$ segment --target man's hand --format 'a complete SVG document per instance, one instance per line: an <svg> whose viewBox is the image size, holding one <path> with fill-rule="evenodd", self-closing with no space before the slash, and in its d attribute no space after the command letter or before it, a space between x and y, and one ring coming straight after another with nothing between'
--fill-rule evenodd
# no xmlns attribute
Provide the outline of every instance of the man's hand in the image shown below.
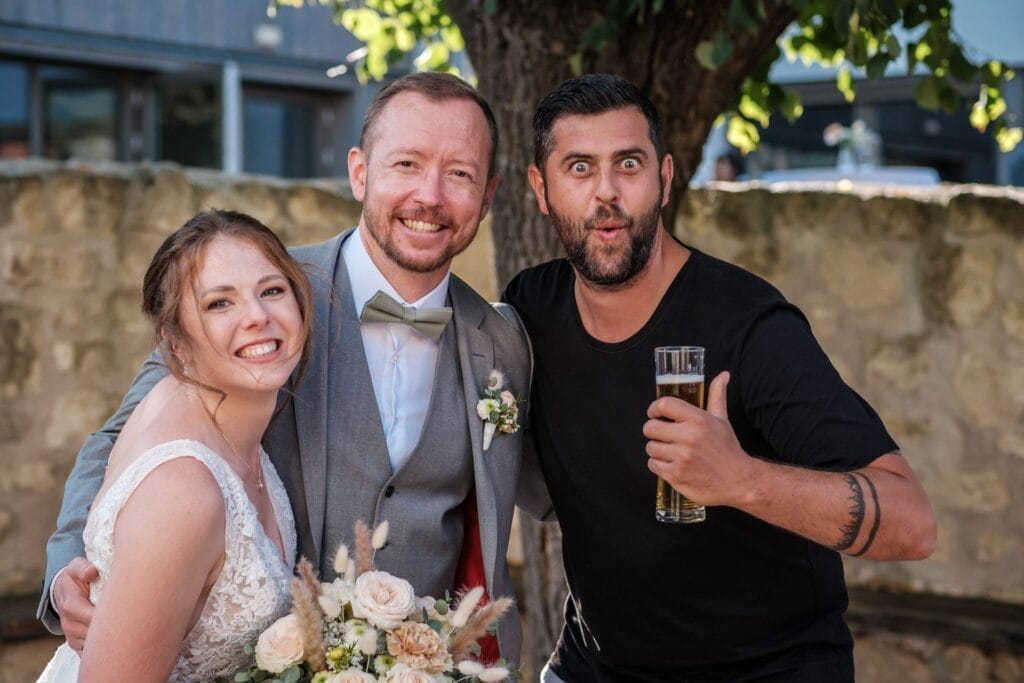
<svg viewBox="0 0 1024 683"><path fill-rule="evenodd" d="M675 398L667 397L654 401L648 409L649 421L644 425L643 433L649 440L646 450L650 457L648 464L649 469L691 500L702 505L737 505L738 497L744 495L742 486L744 467L752 460L742 449L736 438L728 419L726 396L729 372L722 372L711 383L708 391L706 411Z"/></svg>
<svg viewBox="0 0 1024 683"><path fill-rule="evenodd" d="M95 609L89 599L90 583L98 577L98 570L83 557L75 557L55 578L51 593L54 606L60 617L61 626L70 647L81 654L89 626Z"/></svg>

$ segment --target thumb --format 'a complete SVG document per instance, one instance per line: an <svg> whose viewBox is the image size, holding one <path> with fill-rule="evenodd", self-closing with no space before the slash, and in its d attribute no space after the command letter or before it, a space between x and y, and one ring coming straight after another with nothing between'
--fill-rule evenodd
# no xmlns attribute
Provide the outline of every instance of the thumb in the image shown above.
<svg viewBox="0 0 1024 683"><path fill-rule="evenodd" d="M726 390L730 377L729 372L723 371L714 378L709 388L707 403L707 412L714 417L724 420L728 420L727 403L727 395Z"/></svg>
<svg viewBox="0 0 1024 683"><path fill-rule="evenodd" d="M90 563L88 563L83 569L81 576L82 579L87 582L91 582L98 578L98 570L95 566Z"/></svg>

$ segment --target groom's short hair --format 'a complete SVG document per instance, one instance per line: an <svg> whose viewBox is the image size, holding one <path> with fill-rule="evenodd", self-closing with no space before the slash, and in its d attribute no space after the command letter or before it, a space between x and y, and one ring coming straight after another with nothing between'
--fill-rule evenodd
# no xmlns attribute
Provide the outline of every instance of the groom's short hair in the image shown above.
<svg viewBox="0 0 1024 683"><path fill-rule="evenodd" d="M452 74L433 72L420 72L403 76L385 85L377 94L367 109L359 142L359 147L369 154L368 144L372 141L376 120L391 98L403 92L413 92L436 102L448 100L468 100L477 104L484 115L488 126L490 138L490 153L488 165L488 178L493 177L497 147L499 140L497 124L491 108L486 100L467 82Z"/></svg>

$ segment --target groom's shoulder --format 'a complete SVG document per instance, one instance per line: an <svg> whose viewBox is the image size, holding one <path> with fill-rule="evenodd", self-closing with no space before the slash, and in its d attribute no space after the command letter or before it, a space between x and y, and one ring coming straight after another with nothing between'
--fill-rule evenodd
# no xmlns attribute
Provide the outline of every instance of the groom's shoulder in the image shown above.
<svg viewBox="0 0 1024 683"><path fill-rule="evenodd" d="M349 228L329 239L317 243L304 245L293 246L288 248L289 253L299 262L317 264L322 260L335 258L344 239L354 228Z"/></svg>

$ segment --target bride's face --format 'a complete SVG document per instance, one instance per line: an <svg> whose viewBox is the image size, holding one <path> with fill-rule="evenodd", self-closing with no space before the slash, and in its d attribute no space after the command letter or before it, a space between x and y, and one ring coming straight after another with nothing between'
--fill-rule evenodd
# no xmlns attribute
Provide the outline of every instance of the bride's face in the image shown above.
<svg viewBox="0 0 1024 683"><path fill-rule="evenodd" d="M182 358L192 378L233 395L242 392L276 391L286 382L300 359L302 348L302 318L296 298L288 279L265 256L253 242L238 237L218 236L212 240L201 255L193 287L186 287L182 301L181 318L190 348L183 350Z"/></svg>

